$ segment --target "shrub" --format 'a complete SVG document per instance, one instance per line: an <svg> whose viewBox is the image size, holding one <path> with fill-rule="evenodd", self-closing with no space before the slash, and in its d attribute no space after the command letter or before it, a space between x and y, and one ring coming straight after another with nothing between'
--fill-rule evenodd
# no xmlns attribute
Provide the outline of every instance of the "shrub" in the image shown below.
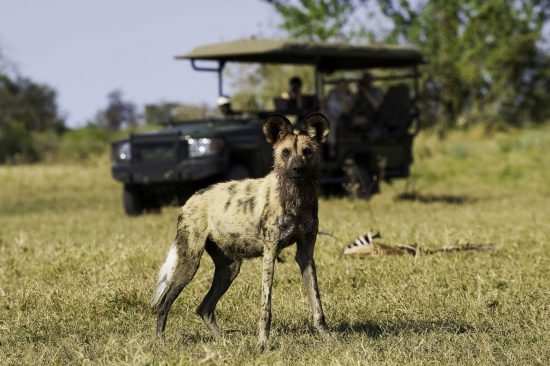
<svg viewBox="0 0 550 366"><path fill-rule="evenodd" d="M1 126L0 127L0 163L13 163L35 161L37 157L33 144L33 136L23 123L16 121L8 121Z"/></svg>
<svg viewBox="0 0 550 366"><path fill-rule="evenodd" d="M83 161L96 156L103 155L110 147L111 134L107 131L97 127L89 126L81 129L67 131L62 135L56 154L56 160L61 161Z"/></svg>

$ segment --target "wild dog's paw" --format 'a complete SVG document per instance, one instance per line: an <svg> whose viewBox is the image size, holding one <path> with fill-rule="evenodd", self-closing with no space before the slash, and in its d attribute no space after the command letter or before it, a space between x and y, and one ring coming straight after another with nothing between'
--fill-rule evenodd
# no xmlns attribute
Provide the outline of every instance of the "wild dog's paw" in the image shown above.
<svg viewBox="0 0 550 366"><path fill-rule="evenodd" d="M264 352L269 349L268 348L267 340L263 339L260 339L258 343L258 349L261 351L259 352Z"/></svg>

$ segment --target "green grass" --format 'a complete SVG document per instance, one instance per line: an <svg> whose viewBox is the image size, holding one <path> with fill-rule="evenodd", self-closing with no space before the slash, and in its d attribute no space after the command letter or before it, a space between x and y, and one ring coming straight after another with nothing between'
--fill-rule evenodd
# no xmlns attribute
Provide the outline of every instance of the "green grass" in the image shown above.
<svg viewBox="0 0 550 366"><path fill-rule="evenodd" d="M174 235L177 208L165 208L161 214L128 219L121 211L121 187L110 178L107 161L86 165L0 166L0 364L241 364L499 364L550 365L550 127L485 137L457 132L442 142L429 135L420 135L415 148L416 160L411 180L383 186L383 194L368 202L340 199L320 201L320 229L338 237L319 236L316 253L321 294L329 325L338 339L325 344L313 329L311 315L291 249L282 253L286 263L276 265L271 348L261 355L256 348L260 298L260 260L245 262L240 275L218 306L218 322L225 331L225 343L214 340L194 312L211 283L212 263L206 255L195 278L173 306L164 346L155 340L153 316L148 305L158 271ZM414 243L428 248L467 242L496 244L496 251L412 257L385 257L374 260L338 257L343 246L367 229L380 230L386 243ZM397 199L404 191L410 193L407 200Z"/></svg>

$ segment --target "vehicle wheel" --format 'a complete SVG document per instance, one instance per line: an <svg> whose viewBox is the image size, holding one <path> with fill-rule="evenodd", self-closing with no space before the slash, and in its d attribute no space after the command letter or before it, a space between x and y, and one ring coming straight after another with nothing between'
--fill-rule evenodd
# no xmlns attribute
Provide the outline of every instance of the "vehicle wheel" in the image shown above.
<svg viewBox="0 0 550 366"><path fill-rule="evenodd" d="M251 176L251 174L249 170L246 166L239 164L231 164L228 169L223 178L226 181L243 179L252 177Z"/></svg>
<svg viewBox="0 0 550 366"><path fill-rule="evenodd" d="M144 209L144 205L143 198L138 190L125 186L123 192L123 204L125 213L130 216L136 216L142 214Z"/></svg>
<svg viewBox="0 0 550 366"><path fill-rule="evenodd" d="M160 214L162 205L153 197L146 203L144 209L147 213L154 214Z"/></svg>

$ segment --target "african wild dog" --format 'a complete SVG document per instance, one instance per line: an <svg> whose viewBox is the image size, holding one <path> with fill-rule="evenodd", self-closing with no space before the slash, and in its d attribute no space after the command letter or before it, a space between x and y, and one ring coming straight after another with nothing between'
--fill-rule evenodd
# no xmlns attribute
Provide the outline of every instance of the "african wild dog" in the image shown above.
<svg viewBox="0 0 550 366"><path fill-rule="evenodd" d="M288 119L282 115L275 114L268 117L263 126L263 130L266 140L274 147L274 170L263 178L224 182L206 188L192 196L182 208L178 218L176 238L159 273L159 278L153 301L157 317L157 333L162 338L171 305L185 287L193 278L198 268L204 249L210 255L215 265L215 271L211 287L196 312L217 337L221 337L214 311L217 303L237 276L243 259L263 256L262 288L263 292L261 318L259 328L259 345L264 350L269 335L271 319L271 292L274 274L275 260L280 250L297 242L296 260L300 269L313 313L314 324L324 338L330 337L321 305L313 256L318 228L318 181L320 165L321 144L326 141L329 131L329 122L321 113L312 113L303 120L301 130L294 130Z"/></svg>

